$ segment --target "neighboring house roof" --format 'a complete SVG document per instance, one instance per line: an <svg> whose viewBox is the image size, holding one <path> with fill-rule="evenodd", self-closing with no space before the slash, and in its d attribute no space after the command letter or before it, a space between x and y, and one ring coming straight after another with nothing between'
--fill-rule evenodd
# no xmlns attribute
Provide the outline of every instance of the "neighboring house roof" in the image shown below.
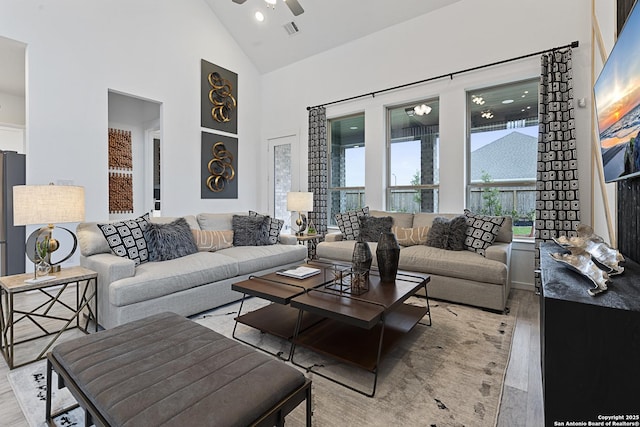
<svg viewBox="0 0 640 427"><path fill-rule="evenodd" d="M481 181L483 172L488 172L490 176L491 180L509 180L527 178L535 179L537 166L536 164L537 152L537 138L515 131L507 135L472 152L471 155L471 181Z"/></svg>

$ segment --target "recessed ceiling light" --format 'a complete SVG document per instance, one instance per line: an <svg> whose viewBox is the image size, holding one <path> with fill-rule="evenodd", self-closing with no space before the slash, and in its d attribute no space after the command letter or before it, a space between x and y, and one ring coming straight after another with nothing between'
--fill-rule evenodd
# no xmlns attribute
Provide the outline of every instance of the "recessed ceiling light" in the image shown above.
<svg viewBox="0 0 640 427"><path fill-rule="evenodd" d="M514 102L514 100L512 99L507 99L505 100L504 101L503 99L502 104L509 104Z"/></svg>
<svg viewBox="0 0 640 427"><path fill-rule="evenodd" d="M356 126L351 126L350 129L352 130L356 130L359 128Z"/></svg>
<svg viewBox="0 0 640 427"><path fill-rule="evenodd" d="M263 13L259 11L258 10L255 14L255 19L260 22L263 22L265 18L264 17Z"/></svg>
<svg viewBox="0 0 640 427"><path fill-rule="evenodd" d="M529 92L530 91L526 90L525 89L524 94L528 94Z"/></svg>

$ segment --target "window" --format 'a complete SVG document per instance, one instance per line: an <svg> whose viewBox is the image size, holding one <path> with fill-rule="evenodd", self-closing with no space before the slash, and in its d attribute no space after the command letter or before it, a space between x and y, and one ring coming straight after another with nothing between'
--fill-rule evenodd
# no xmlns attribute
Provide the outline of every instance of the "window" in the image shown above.
<svg viewBox="0 0 640 427"><path fill-rule="evenodd" d="M387 210L412 213L419 212L437 212L438 210L439 103L438 99L430 99L388 109L387 170Z"/></svg>
<svg viewBox="0 0 640 427"><path fill-rule="evenodd" d="M360 208L365 206L365 149L364 126L364 114L359 114L328 120L329 132L329 177L329 202L330 206L328 224L335 225L335 214Z"/></svg>
<svg viewBox="0 0 640 427"><path fill-rule="evenodd" d="M467 206L471 211L492 215L512 215L514 223L514 236L533 236L533 224L535 213L535 190L538 130L538 95L539 79L533 79L520 82L475 90L467 92L469 157L469 177Z"/></svg>

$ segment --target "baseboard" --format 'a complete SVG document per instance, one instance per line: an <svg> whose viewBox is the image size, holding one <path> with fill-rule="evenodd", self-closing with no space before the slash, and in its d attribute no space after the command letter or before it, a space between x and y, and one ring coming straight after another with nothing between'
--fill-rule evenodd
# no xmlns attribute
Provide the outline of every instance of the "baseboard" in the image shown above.
<svg viewBox="0 0 640 427"><path fill-rule="evenodd" d="M535 292L535 285L531 283L520 282L516 282L512 281L511 287L514 289L524 290L528 291Z"/></svg>

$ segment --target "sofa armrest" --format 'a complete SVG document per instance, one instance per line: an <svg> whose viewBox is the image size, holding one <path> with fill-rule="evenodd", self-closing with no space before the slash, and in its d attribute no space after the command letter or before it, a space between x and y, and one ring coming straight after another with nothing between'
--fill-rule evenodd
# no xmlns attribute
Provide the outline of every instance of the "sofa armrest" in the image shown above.
<svg viewBox="0 0 640 427"><path fill-rule="evenodd" d="M324 241L329 242L343 241L343 237L342 233L338 232L330 232L332 233L327 233L324 237Z"/></svg>
<svg viewBox="0 0 640 427"><path fill-rule="evenodd" d="M485 250L485 258L493 260L503 263L509 267L511 247L513 245L510 243L495 242Z"/></svg>
<svg viewBox="0 0 640 427"><path fill-rule="evenodd" d="M135 274L135 264L133 260L112 254L102 253L104 254L97 254L86 257L82 256L80 258L80 263L81 265L98 273L99 282L103 283L107 285L121 279L134 276Z"/></svg>
<svg viewBox="0 0 640 427"><path fill-rule="evenodd" d="M279 236L279 240L281 244L289 245L293 245L297 244L297 240L295 236L290 234L282 234Z"/></svg>

